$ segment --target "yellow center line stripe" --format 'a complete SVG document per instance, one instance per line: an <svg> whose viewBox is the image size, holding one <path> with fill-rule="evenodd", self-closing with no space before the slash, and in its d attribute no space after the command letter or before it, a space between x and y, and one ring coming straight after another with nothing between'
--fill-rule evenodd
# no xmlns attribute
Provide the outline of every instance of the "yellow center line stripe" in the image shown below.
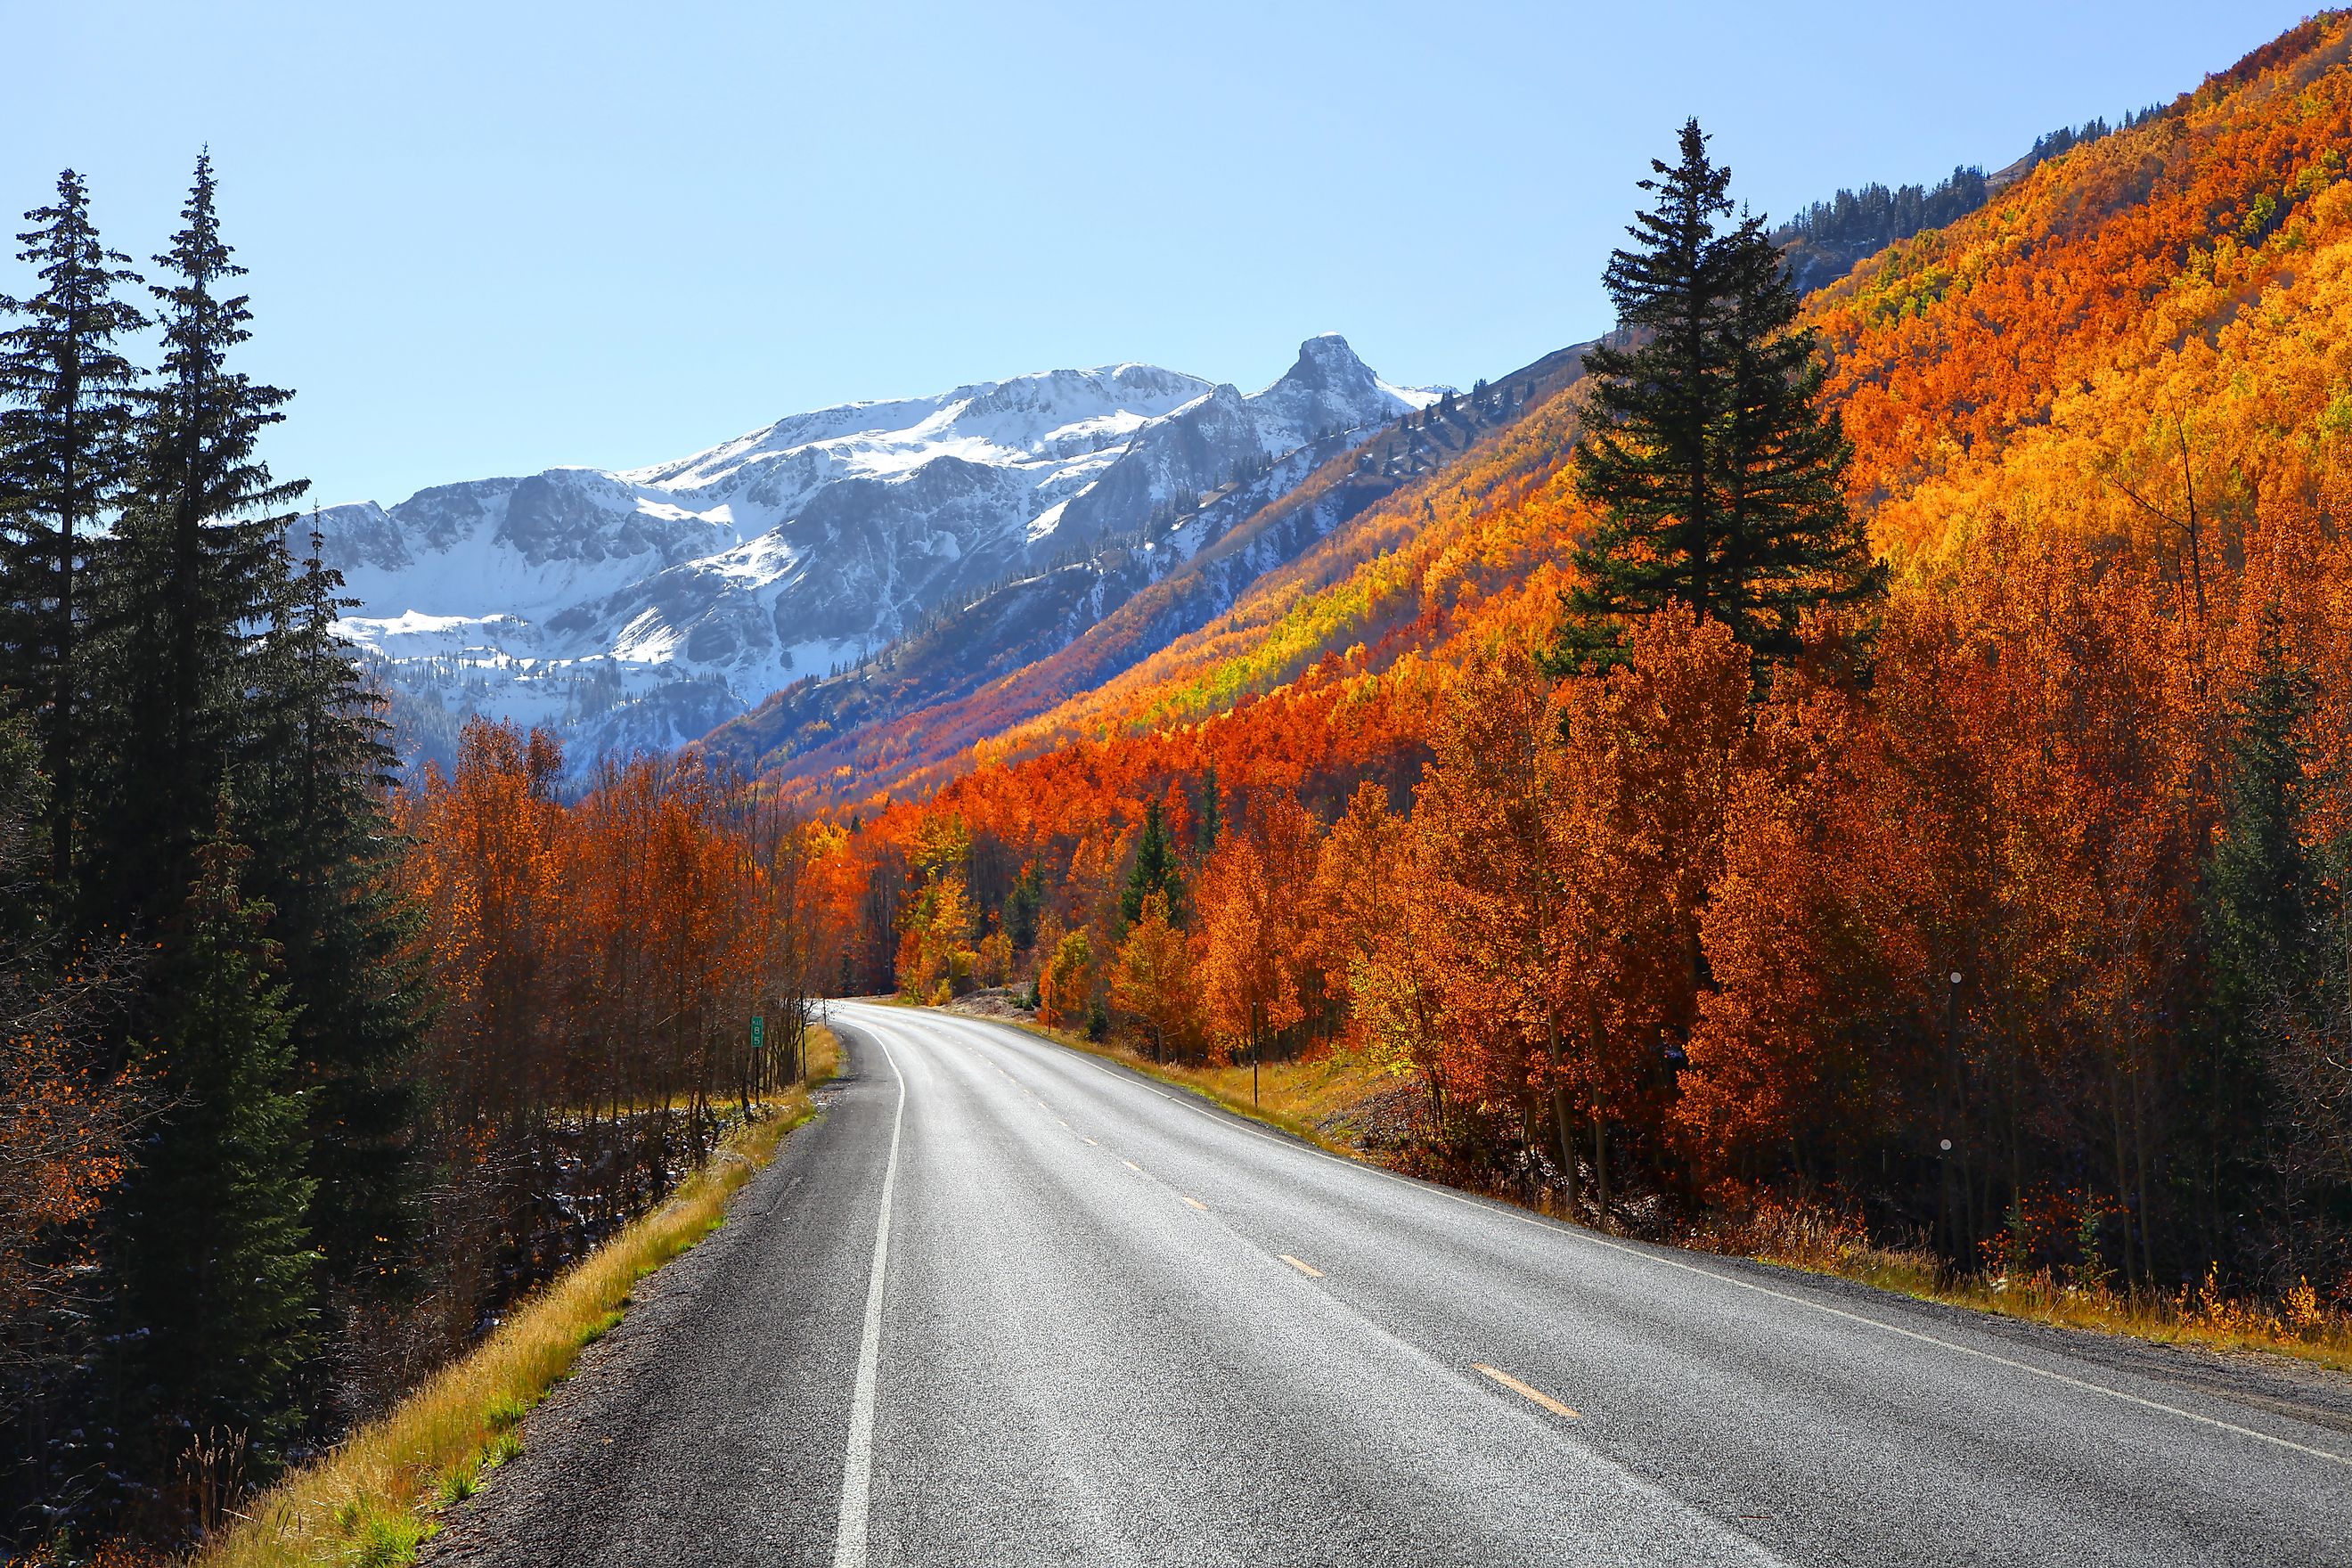
<svg viewBox="0 0 2352 1568"><path fill-rule="evenodd" d="M1540 1391L1495 1367L1482 1363L1474 1363L1474 1369L1554 1414L1569 1419L1580 1419L1579 1413Z"/></svg>
<svg viewBox="0 0 2352 1568"><path fill-rule="evenodd" d="M1182 1197L1182 1201L1198 1210L1207 1213L1207 1205L1196 1199L1188 1195L1178 1194Z"/></svg>
<svg viewBox="0 0 2352 1568"><path fill-rule="evenodd" d="M1142 1168L1131 1161L1122 1160L1122 1163L1131 1170L1142 1173Z"/></svg>
<svg viewBox="0 0 2352 1568"><path fill-rule="evenodd" d="M1083 1138L1082 1141L1092 1146L1099 1146L1096 1140L1089 1138Z"/></svg>
<svg viewBox="0 0 2352 1568"><path fill-rule="evenodd" d="M1278 1256L1282 1261L1306 1275L1312 1278L1324 1278L1323 1271L1290 1255L1284 1254Z"/></svg>

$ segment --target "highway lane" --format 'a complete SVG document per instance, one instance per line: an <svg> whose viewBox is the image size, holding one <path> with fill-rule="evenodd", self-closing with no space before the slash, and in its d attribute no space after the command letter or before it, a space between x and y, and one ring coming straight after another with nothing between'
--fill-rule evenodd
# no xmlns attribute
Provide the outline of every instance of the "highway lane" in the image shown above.
<svg viewBox="0 0 2352 1568"><path fill-rule="evenodd" d="M640 1307L528 1426L525 1455L428 1552L427 1562L822 1563L2352 1563L2352 1397L2284 1384L2168 1375L2203 1361L2000 1323L1800 1275L1614 1240L1336 1159L1118 1068L1003 1026L932 1011L835 1005L857 1071L742 1198L729 1227L651 1282Z"/></svg>

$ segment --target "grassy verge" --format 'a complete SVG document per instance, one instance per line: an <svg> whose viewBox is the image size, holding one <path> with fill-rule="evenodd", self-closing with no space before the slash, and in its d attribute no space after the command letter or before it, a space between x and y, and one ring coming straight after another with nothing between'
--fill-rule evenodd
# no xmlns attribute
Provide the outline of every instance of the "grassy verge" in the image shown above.
<svg viewBox="0 0 2352 1568"><path fill-rule="evenodd" d="M387 1415L360 1429L328 1457L289 1476L247 1506L246 1521L198 1555L195 1568L290 1568L294 1565L346 1564L368 1568L412 1562L443 1507L473 1495L486 1474L520 1453L521 1417L572 1370L581 1352L620 1322L635 1284L719 1226L731 1195L772 1159L784 1134L808 1119L813 1106L805 1090L793 1089L760 1120L739 1125L713 1157L670 1197L527 1301L474 1352L434 1375ZM837 1047L828 1031L811 1030L811 1077L820 1083L837 1068Z"/></svg>
<svg viewBox="0 0 2352 1568"><path fill-rule="evenodd" d="M2168 1294L2155 1290L2116 1291L2105 1283L2069 1279L2045 1268L2000 1276L1957 1275L1929 1252L1872 1245L1853 1226L1816 1215L1790 1211L1771 1218L1760 1233L1707 1238L1713 1249L1736 1252L1787 1267L1848 1279L1918 1299L2049 1325L2224 1352L2256 1351L2292 1356L2343 1372L2352 1372L2352 1317L2325 1306L2306 1284L2274 1304L2228 1296L2211 1272L2200 1285Z"/></svg>
<svg viewBox="0 0 2352 1568"><path fill-rule="evenodd" d="M1361 1160L1363 1152L1346 1141L1330 1136L1318 1125L1325 1118L1360 1103L1390 1080L1346 1053L1333 1052L1318 1060L1270 1062L1260 1068L1255 1097L1250 1066L1216 1068L1159 1063L1126 1047L1090 1040L1081 1033L1043 1026L1033 1021L997 1019L1058 1044L1129 1068L1342 1156Z"/></svg>
<svg viewBox="0 0 2352 1568"><path fill-rule="evenodd" d="M2277 1304L2226 1297L2213 1280L2170 1295L2153 1291L2122 1292L2069 1282L2044 1269L2012 1279L1956 1274L1929 1252L1874 1245L1852 1226L1813 1214L1788 1213L1760 1226L1688 1238L1685 1245L1842 1278L1917 1299L2056 1326L2225 1352L2258 1351L2294 1357L2352 1373L2352 1316L2325 1308L2305 1289ZM1078 1033L1023 1022L1019 1026L1053 1042L1121 1064L1350 1158L1370 1160L1361 1149L1323 1132L1319 1124L1387 1086L1387 1079L1339 1052L1320 1061L1271 1063L1262 1068L1258 1102L1252 1103L1250 1068L1159 1065L1128 1048L1090 1041Z"/></svg>

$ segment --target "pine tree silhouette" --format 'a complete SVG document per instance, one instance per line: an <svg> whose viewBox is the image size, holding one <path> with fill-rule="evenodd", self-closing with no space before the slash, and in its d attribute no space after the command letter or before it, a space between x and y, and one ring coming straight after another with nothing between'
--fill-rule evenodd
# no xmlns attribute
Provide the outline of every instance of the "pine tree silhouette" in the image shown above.
<svg viewBox="0 0 2352 1568"><path fill-rule="evenodd" d="M0 336L0 687L32 711L49 794L46 820L52 898L69 908L77 862L76 826L85 738L82 709L89 677L84 650L89 616L83 583L99 523L124 495L132 476L132 394L140 373L114 344L147 322L116 290L140 281L126 255L105 247L89 216L87 185L73 170L59 175L55 204L29 212L18 258L37 269L42 289L26 301L0 298L0 317L16 320Z"/></svg>
<svg viewBox="0 0 2352 1568"><path fill-rule="evenodd" d="M1840 487L1851 453L1833 416L1819 406L1821 374L1811 331L1794 328L1801 304L1759 216L1719 231L1717 221L1730 213L1729 170L1712 164L1696 120L1683 128L1679 163L1654 163L1656 206L1636 216L1633 247L1616 250L1603 277L1632 344L1594 347L1585 356L1592 390L1577 452L1579 493L1604 516L1575 557L1584 580L1568 594L1555 668L1617 662L1624 620L1677 600L1722 623L1764 660L1793 654L1798 620L1808 608L1874 596L1884 590L1884 568L1872 561Z"/></svg>

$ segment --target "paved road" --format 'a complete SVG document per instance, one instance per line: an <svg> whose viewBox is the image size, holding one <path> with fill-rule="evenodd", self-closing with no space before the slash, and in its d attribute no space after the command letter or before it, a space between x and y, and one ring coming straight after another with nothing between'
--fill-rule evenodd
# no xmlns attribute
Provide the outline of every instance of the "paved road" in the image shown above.
<svg viewBox="0 0 2352 1568"><path fill-rule="evenodd" d="M2009 1324L1763 1268L1619 1242L1334 1159L1131 1075L1000 1026L936 1013L835 1005L855 1069L712 1239L648 1283L638 1308L528 1425L526 1453L427 1551L427 1563L607 1564L1775 1563L2352 1564L2352 1398L2327 1378Z"/></svg>

